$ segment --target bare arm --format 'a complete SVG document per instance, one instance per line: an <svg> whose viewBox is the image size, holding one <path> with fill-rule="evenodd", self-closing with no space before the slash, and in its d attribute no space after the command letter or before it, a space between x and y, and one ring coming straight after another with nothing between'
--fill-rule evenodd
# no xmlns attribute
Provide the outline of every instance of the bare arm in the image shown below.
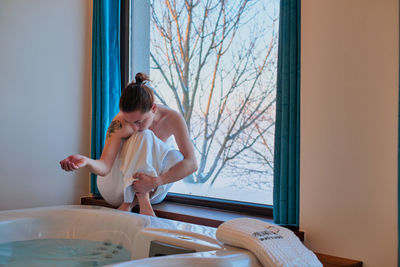
<svg viewBox="0 0 400 267"><path fill-rule="evenodd" d="M96 160L88 159L87 169L88 167L89 171L98 175L104 176L109 173L115 160L117 154L119 150L122 138L120 132L122 129L122 124L120 120L114 119L111 123L107 131L106 139L105 143L100 159Z"/></svg>
<svg viewBox="0 0 400 267"><path fill-rule="evenodd" d="M183 118L179 115L174 118L174 124L173 122L174 130L174 134L179 150L183 155L184 159L172 167L166 172L159 176L157 180L158 186L178 181L186 177L196 171L198 167L196 159L194 152L194 148L190 138L186 124Z"/></svg>
<svg viewBox="0 0 400 267"><path fill-rule="evenodd" d="M103 176L109 173L113 164L120 147L121 141L126 131L122 122L117 116L113 120L110 125L107 131L106 139L102 154L100 159L96 160L80 155L72 155L60 162L61 168L67 171L72 171L80 168L85 167L91 172Z"/></svg>
<svg viewBox="0 0 400 267"><path fill-rule="evenodd" d="M171 128L176 140L178 147L180 151L183 155L184 159L169 169L168 171L157 177L151 177L143 173L138 173L133 175L134 178L138 178L139 180L134 182L134 187L136 192L145 193L150 191L156 188L161 185L170 183L175 182L191 174L197 170L197 163L194 152L194 148L190 138L186 124L182 116L177 113L174 113L168 124Z"/></svg>

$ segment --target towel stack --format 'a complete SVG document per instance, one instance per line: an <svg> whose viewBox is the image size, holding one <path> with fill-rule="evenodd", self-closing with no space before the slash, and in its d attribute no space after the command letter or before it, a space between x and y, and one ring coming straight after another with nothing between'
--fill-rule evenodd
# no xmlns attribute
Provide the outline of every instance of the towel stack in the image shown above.
<svg viewBox="0 0 400 267"><path fill-rule="evenodd" d="M244 248L254 253L263 266L308 266L323 267L313 252L306 248L292 231L283 227L267 223L259 220L248 218L239 218L225 222L218 227L216 234L217 239L227 245Z"/></svg>

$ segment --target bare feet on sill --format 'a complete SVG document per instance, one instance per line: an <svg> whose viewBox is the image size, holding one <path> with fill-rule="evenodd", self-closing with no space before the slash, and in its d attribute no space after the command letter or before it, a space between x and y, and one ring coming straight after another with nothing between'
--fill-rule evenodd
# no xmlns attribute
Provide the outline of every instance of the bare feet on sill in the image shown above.
<svg viewBox="0 0 400 267"><path fill-rule="evenodd" d="M122 205L118 207L118 210L124 211L128 211L128 212L132 210L133 206L132 207L132 203L129 203L125 202L123 203L122 204Z"/></svg>
<svg viewBox="0 0 400 267"><path fill-rule="evenodd" d="M149 199L150 194L149 193L139 194L139 193L136 195L138 200L140 212L140 214L156 217Z"/></svg>
<svg viewBox="0 0 400 267"><path fill-rule="evenodd" d="M152 216L156 217L156 216L152 208L150 206L150 209L146 208L148 207L144 208L140 207L140 214L145 215Z"/></svg>

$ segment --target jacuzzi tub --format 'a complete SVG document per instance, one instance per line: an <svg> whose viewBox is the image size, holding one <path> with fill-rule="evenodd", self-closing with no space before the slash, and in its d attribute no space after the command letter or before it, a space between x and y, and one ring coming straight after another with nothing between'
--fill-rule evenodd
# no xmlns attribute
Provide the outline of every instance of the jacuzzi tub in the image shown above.
<svg viewBox="0 0 400 267"><path fill-rule="evenodd" d="M135 214L102 207L90 206L58 206L50 207L4 211L0 211L0 243L38 239L77 239L97 241L103 242L107 240L115 244L120 244L131 252L131 261L114 264L109 266L125 267L134 266L260 266L258 261L253 254L245 250L221 245L215 238L216 229L187 223Z"/></svg>

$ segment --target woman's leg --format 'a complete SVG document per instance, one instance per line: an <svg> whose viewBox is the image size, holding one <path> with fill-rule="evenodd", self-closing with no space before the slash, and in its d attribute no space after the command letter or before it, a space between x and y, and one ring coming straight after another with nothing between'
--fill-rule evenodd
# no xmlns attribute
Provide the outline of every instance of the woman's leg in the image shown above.
<svg viewBox="0 0 400 267"><path fill-rule="evenodd" d="M133 201L134 202L128 203L130 202L123 202L118 208L118 210L127 211L131 211L138 203L138 201L136 197L135 197Z"/></svg>
<svg viewBox="0 0 400 267"><path fill-rule="evenodd" d="M157 202L161 202L170 186L165 186L159 189L165 189L164 192L159 192L160 190L155 190L158 191L145 194L135 194L132 184L133 183L132 174L138 172L142 172L152 176L156 176L166 171L175 164L183 159L182 154L176 150L171 150L171 147L156 137L150 130L146 130L146 131L135 133L125 142L121 150L121 162L119 170L124 174L124 187L123 191L124 197L124 202L119 209L124 210L129 210L133 207L129 203L137 199L137 203L139 203L140 213L148 215L155 216L154 212L151 206L150 198L156 198Z"/></svg>
<svg viewBox="0 0 400 267"><path fill-rule="evenodd" d="M140 214L152 216L156 216L150 202L150 194L149 192L147 193L137 193L135 199L137 199L139 203Z"/></svg>
<svg viewBox="0 0 400 267"><path fill-rule="evenodd" d="M136 194L134 199L132 203L127 202L123 202L118 208L118 210L126 211L130 211L139 203L140 214L152 216L156 216L150 202L149 192L144 194Z"/></svg>

